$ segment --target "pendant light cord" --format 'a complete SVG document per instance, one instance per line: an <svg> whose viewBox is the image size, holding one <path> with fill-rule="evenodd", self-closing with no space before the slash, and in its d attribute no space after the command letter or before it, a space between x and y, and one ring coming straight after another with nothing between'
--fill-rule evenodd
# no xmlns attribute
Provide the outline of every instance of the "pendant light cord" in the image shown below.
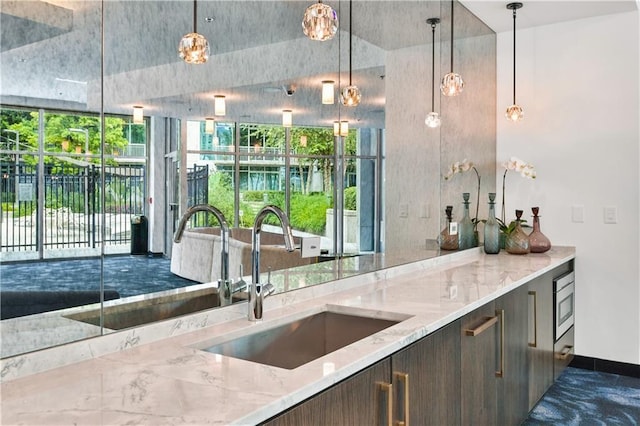
<svg viewBox="0 0 640 426"><path fill-rule="evenodd" d="M194 0L194 8L193 21L194 33L197 33L197 0Z"/></svg>
<svg viewBox="0 0 640 426"><path fill-rule="evenodd" d="M452 0L451 3L451 39L450 44L451 44L450 48L451 58L451 73L453 73L454 65L454 44L453 46L454 40L454 0Z"/></svg>
<svg viewBox="0 0 640 426"><path fill-rule="evenodd" d="M432 105L431 112L435 111L434 104L435 106L435 31L436 25L437 24L433 23L431 24L432 30Z"/></svg>
<svg viewBox="0 0 640 426"><path fill-rule="evenodd" d="M349 86L353 85L352 84L352 0L350 0L349 3L349 9L350 7L349 14Z"/></svg>
<svg viewBox="0 0 640 426"><path fill-rule="evenodd" d="M516 102L516 8L514 8L513 11L513 59L514 57L513 64L513 103L515 106Z"/></svg>

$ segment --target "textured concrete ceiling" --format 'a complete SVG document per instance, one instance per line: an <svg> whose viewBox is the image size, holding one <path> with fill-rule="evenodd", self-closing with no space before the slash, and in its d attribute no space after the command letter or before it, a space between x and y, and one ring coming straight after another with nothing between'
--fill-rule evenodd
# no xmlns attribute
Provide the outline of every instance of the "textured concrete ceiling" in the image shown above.
<svg viewBox="0 0 640 426"><path fill-rule="evenodd" d="M355 109L339 109L337 105L320 105L320 81L329 78L344 86L348 78L349 50L349 1L326 1L340 13L340 34L329 42L311 42L302 33L301 18L312 0L258 1L197 1L198 31L210 41L212 57L205 65L186 65L177 57L177 45L182 35L193 30L193 2L188 0L158 1L149 0L93 1L53 0L46 2L1 0L2 29L1 94L4 102L66 107L99 111L102 103L106 111L128 113L135 104L144 105L148 114L153 114L200 119L211 115L213 94L227 95L227 120L277 122L282 108L294 109L294 123L328 125L340 115L366 126L384 127L384 75L386 52L430 43L431 34L425 20L431 16L448 20L449 4L431 1L370 0L353 2L353 80L363 91L363 104ZM589 2L528 2L519 17L520 28L601 14L632 10L637 6L634 0ZM498 32L509 29L512 23L504 2L467 0L462 3L486 23L456 28L456 39L477 36L490 32L489 26ZM296 85L296 94L288 97L282 87ZM101 29L104 24L104 45L101 51ZM442 41L448 40L448 32L442 31ZM102 73L105 86L100 85Z"/></svg>

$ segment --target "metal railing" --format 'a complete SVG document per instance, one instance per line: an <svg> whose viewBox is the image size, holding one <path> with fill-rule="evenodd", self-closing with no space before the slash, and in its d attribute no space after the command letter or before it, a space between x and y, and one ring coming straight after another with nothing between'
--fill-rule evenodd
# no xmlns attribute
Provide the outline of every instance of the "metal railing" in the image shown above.
<svg viewBox="0 0 640 426"><path fill-rule="evenodd" d="M0 213L0 251L34 251L51 249L95 247L99 244L125 244L131 241L130 216L144 213L145 175L145 166L121 166L102 169L94 165L86 166L66 165L62 168L46 168L42 181L44 186L40 192L38 173L34 165L20 164L17 168L14 163L0 162L2 203ZM105 205L101 207L102 191L102 173L104 173L104 193Z"/></svg>

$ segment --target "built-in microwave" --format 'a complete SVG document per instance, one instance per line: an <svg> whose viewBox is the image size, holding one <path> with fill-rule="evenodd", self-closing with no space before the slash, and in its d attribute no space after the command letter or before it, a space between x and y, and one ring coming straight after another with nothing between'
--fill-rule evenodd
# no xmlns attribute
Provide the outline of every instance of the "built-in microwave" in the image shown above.
<svg viewBox="0 0 640 426"><path fill-rule="evenodd" d="M553 280L554 290L554 304L555 308L554 319L555 330L554 335L554 341L558 341L574 324L575 310L575 273L571 271Z"/></svg>
<svg viewBox="0 0 640 426"><path fill-rule="evenodd" d="M575 299L575 273L572 271L553 279L554 301L554 381L571 362L574 356L574 335Z"/></svg>

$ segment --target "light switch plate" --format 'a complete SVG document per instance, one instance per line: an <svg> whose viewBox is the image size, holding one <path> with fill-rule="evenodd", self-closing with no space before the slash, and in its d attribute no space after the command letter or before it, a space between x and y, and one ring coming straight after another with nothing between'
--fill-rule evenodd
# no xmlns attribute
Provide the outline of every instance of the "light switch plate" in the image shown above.
<svg viewBox="0 0 640 426"><path fill-rule="evenodd" d="M577 223L583 223L584 221L584 206L582 205L573 205L572 208L572 222Z"/></svg>
<svg viewBox="0 0 640 426"><path fill-rule="evenodd" d="M616 224L617 222L617 206L605 206L603 211L604 215L604 223L607 224Z"/></svg>
<svg viewBox="0 0 640 426"><path fill-rule="evenodd" d="M306 237L302 238L301 249L301 258L315 257L320 256L321 246L321 237Z"/></svg>

